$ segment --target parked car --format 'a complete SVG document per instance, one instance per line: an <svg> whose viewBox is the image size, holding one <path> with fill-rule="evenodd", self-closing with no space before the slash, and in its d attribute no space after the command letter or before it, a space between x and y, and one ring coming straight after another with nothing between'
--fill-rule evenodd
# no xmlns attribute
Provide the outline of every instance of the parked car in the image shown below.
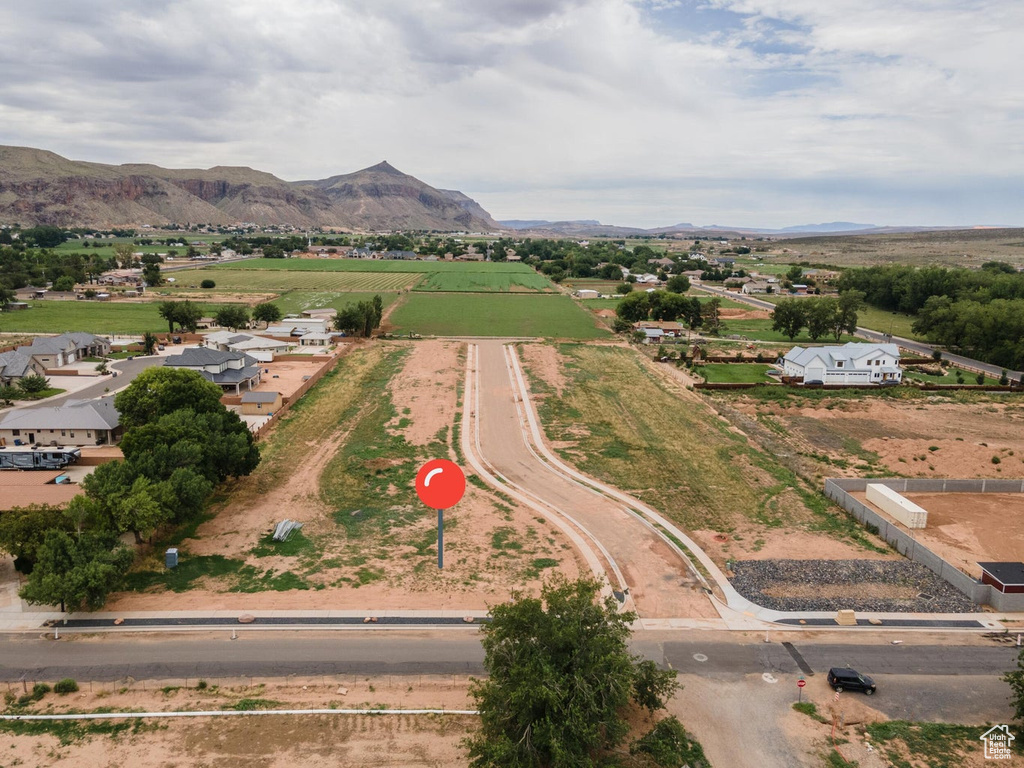
<svg viewBox="0 0 1024 768"><path fill-rule="evenodd" d="M873 680L869 677L849 668L831 668L828 673L827 678L828 683L835 691L840 692L845 690L854 691L862 691L867 695L873 695L877 689Z"/></svg>

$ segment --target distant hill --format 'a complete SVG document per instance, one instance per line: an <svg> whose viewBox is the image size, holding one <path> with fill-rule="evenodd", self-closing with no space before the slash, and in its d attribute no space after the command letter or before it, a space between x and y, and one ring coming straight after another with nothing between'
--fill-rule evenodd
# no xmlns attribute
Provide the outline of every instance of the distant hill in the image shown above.
<svg viewBox="0 0 1024 768"><path fill-rule="evenodd" d="M798 232L831 233L862 230L872 230L877 229L877 225L869 224L860 224L849 222L831 222L827 223L801 225L786 227L778 231L787 233L791 232L795 233Z"/></svg>
<svg viewBox="0 0 1024 768"><path fill-rule="evenodd" d="M244 167L216 167L208 169L168 169L146 164L109 165L72 161L45 150L0 145L0 223L42 224L101 227L155 225L170 223L207 223L225 225L248 222L259 225L290 224L297 227L321 226L366 231L417 229L448 231L494 231L501 228L483 208L461 192L436 189L384 162L361 171L320 180L287 182L270 174Z"/></svg>

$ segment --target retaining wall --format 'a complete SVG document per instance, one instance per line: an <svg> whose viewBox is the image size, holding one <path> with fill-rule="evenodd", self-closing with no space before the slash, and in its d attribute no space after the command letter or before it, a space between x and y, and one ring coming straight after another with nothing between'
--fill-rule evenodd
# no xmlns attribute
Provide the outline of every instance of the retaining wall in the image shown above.
<svg viewBox="0 0 1024 768"><path fill-rule="evenodd" d="M1024 594L1006 594L978 581L946 561L906 532L852 496L850 492L864 492L868 483L884 485L899 493L950 492L975 493L1024 493L1024 480L984 479L936 479L896 478L884 479L830 478L825 481L825 495L846 510L861 523L878 528L878 534L904 556L927 567L978 604L987 604L1001 611L1024 611Z"/></svg>

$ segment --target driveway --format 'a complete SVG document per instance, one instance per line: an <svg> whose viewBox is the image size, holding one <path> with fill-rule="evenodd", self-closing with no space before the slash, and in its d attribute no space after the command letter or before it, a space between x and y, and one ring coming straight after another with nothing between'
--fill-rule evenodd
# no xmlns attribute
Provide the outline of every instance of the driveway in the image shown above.
<svg viewBox="0 0 1024 768"><path fill-rule="evenodd" d="M137 375L147 368L164 364L164 358L159 356L137 357L131 360L122 360L110 364L109 368L118 372L117 377L103 376L96 379L95 383L71 393L56 396L45 400L22 404L21 407L33 407L41 405L54 406L63 405L68 399L91 399L101 397L127 387Z"/></svg>

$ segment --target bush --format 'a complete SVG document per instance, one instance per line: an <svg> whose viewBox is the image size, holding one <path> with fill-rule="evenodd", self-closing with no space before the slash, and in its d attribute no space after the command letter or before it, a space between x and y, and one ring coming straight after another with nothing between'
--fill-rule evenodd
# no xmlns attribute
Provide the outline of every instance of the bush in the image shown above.
<svg viewBox="0 0 1024 768"><path fill-rule="evenodd" d="M215 288L216 284L214 280L210 279L205 279L200 282L200 287L204 289L210 289Z"/></svg>
<svg viewBox="0 0 1024 768"><path fill-rule="evenodd" d="M993 455L991 459L991 463L994 465L997 465L1001 463L1001 460L999 456L998 456Z"/></svg>
<svg viewBox="0 0 1024 768"><path fill-rule="evenodd" d="M79 690L79 686L75 680L70 678L64 678L56 683L53 688L54 691L59 694L64 695L76 692Z"/></svg>
<svg viewBox="0 0 1024 768"><path fill-rule="evenodd" d="M52 690L48 684L44 683L36 683L33 687L32 696L34 700L39 700Z"/></svg>
<svg viewBox="0 0 1024 768"><path fill-rule="evenodd" d="M932 353L932 358L936 363L941 362L942 358L942 353L940 349L935 349Z"/></svg>
<svg viewBox="0 0 1024 768"><path fill-rule="evenodd" d="M41 392L45 390L49 387L49 381L43 376L36 373L31 375L25 376L18 381L17 387L27 394L32 394Z"/></svg>
<svg viewBox="0 0 1024 768"><path fill-rule="evenodd" d="M629 750L632 755L645 754L658 766L707 766L707 760L700 744L690 738L685 729L675 716L671 716L658 722L652 730L631 744Z"/></svg>
<svg viewBox="0 0 1024 768"><path fill-rule="evenodd" d="M1009 379L1007 370L1003 369L999 378L999 383L1001 386L1005 386L1009 385Z"/></svg>
<svg viewBox="0 0 1024 768"><path fill-rule="evenodd" d="M976 383L979 385L984 385L985 381L985 377L983 373L978 373L975 378Z"/></svg>

